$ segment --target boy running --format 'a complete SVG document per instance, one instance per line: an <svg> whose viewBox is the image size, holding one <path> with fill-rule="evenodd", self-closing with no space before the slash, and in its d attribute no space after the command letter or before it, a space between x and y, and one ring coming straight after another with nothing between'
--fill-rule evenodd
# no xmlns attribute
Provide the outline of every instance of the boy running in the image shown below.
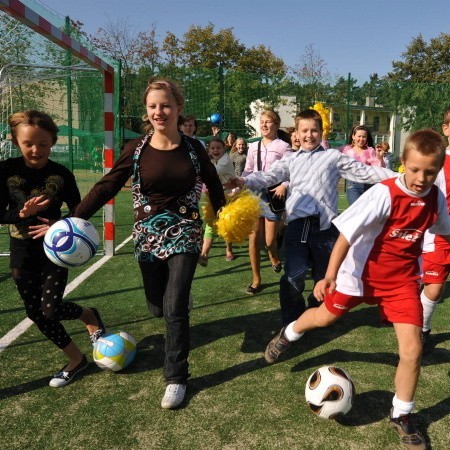
<svg viewBox="0 0 450 450"><path fill-rule="evenodd" d="M283 158L275 162L267 172L255 172L243 178L234 178L225 187L230 188L246 186L253 190L259 190L280 182L289 181L288 193L286 203L286 218L287 226L284 233L285 253L285 272L281 278L279 292L283 326L297 319L305 309L303 294L307 273L310 268L314 281L321 280L324 276L333 246L339 234L332 221L338 214L338 184L341 177L363 183L374 184L384 179L394 177L396 173L384 168L366 165L336 149L326 149L321 145L323 128L321 116L315 110L309 109L299 113L295 119L296 130L301 146L298 151L286 154ZM311 293L308 299L309 306L317 306L318 302Z"/></svg>
<svg viewBox="0 0 450 450"><path fill-rule="evenodd" d="M412 134L407 140L402 158L406 173L399 178L385 180L372 188L332 222L341 232L331 254L325 278L317 283L314 289L314 295L323 302L319 307L309 309L296 320L283 329L267 346L265 356L268 363L274 363L291 342L299 339L307 330L330 325L360 303L378 304L383 320L393 323L399 347L399 361L395 378L395 391L389 424L400 434L402 441L408 448L425 449L427 445L410 418L414 407L414 396L419 376L422 347L421 339L422 311L419 292L420 282L420 271L419 260L422 250L423 237L426 230L442 235L450 243L450 219L445 198L441 191L433 184L444 163L445 145L440 135L432 130L421 130Z"/></svg>

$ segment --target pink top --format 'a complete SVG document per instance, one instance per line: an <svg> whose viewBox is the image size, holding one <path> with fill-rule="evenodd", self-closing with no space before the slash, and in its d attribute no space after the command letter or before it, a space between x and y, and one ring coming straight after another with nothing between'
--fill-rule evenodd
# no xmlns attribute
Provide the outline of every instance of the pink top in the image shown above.
<svg viewBox="0 0 450 450"><path fill-rule="evenodd" d="M378 159L375 149L373 147L369 147L360 154L357 153L350 144L342 147L340 149L341 152L365 164L378 167L385 167L385 164L383 160Z"/></svg>
<svg viewBox="0 0 450 450"><path fill-rule="evenodd" d="M266 147L261 141L260 151L261 149L261 171L267 172L272 164L283 157L285 153L292 151L290 146L284 141L278 138L270 142ZM257 166L258 141L250 143L248 150L245 168L241 176L245 176L258 171Z"/></svg>

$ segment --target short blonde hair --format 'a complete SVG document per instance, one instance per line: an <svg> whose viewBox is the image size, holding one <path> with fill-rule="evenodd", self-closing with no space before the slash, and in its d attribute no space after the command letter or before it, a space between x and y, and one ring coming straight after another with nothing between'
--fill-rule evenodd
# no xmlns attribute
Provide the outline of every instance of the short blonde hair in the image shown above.
<svg viewBox="0 0 450 450"><path fill-rule="evenodd" d="M314 120L319 128L320 131L323 132L323 122L320 113L313 109L307 109L303 111L302 111L296 115L295 120L295 128L297 131L299 124L300 120Z"/></svg>
<svg viewBox="0 0 450 450"><path fill-rule="evenodd" d="M446 145L441 135L433 129L422 129L413 133L406 139L402 156L402 162L404 163L407 159L411 151L415 150L423 156L431 156L435 155L437 157L440 168L443 166L446 153Z"/></svg>

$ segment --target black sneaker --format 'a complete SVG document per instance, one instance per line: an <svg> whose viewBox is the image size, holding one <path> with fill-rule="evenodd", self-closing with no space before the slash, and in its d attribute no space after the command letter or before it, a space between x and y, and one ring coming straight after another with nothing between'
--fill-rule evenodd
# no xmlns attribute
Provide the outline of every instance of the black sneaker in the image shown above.
<svg viewBox="0 0 450 450"><path fill-rule="evenodd" d="M283 352L290 346L291 342L287 340L286 336L284 334L285 326L277 335L277 336L270 341L265 350L264 356L267 363L272 364L276 362L281 354Z"/></svg>
<svg viewBox="0 0 450 450"><path fill-rule="evenodd" d="M430 336L431 330L426 330L428 331L422 331L421 335L421 339L423 348L422 355L425 356L429 355L433 351L434 347L433 346L432 337Z"/></svg>
<svg viewBox="0 0 450 450"><path fill-rule="evenodd" d="M93 346L95 344L99 338L105 334L106 334L106 328L97 309L92 307L89 309L91 309L97 320L99 328L94 332L90 334L90 338Z"/></svg>
<svg viewBox="0 0 450 450"><path fill-rule="evenodd" d="M423 437L416 427L412 419L412 414L402 415L397 418L392 418L392 409L391 414L389 422L390 426L399 434L402 442L406 448L413 450L426 450L427 446Z"/></svg>
<svg viewBox="0 0 450 450"><path fill-rule="evenodd" d="M64 370L66 366L58 372L54 374L52 379L50 380L49 385L52 387L62 387L70 383L77 374L88 367L88 362L86 356L87 355L83 355L82 361L71 371L66 371Z"/></svg>

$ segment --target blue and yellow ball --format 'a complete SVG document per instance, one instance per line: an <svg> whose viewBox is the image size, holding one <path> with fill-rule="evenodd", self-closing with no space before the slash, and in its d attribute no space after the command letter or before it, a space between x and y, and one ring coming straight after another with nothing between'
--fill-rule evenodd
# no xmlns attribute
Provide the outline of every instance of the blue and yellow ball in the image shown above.
<svg viewBox="0 0 450 450"><path fill-rule="evenodd" d="M96 364L102 369L117 372L129 366L134 359L137 351L135 339L130 334L123 331L116 331L107 333L100 337L94 346L93 354L93 358Z"/></svg>

